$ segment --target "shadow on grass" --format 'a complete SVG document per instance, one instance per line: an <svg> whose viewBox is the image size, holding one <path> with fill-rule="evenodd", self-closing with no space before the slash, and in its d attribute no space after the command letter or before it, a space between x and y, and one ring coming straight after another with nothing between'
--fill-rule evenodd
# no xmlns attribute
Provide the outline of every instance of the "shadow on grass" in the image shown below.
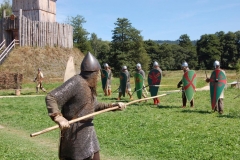
<svg viewBox="0 0 240 160"><path fill-rule="evenodd" d="M189 109L185 109L179 112L186 113L194 113L207 114L212 114L213 112L205 110L199 110Z"/></svg>
<svg viewBox="0 0 240 160"><path fill-rule="evenodd" d="M219 113L218 117L221 118L226 118L239 119L240 117L240 115L235 114L231 114L225 115L226 114L220 115Z"/></svg>
<svg viewBox="0 0 240 160"><path fill-rule="evenodd" d="M153 105L153 103L151 107L154 108L164 109L175 108L181 108L177 106L175 106L161 105Z"/></svg>

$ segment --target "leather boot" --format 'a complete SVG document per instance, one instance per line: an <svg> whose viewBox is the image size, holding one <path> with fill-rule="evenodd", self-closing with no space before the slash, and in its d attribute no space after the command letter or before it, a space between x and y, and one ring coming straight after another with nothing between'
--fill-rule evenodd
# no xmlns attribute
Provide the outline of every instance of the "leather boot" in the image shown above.
<svg viewBox="0 0 240 160"><path fill-rule="evenodd" d="M112 95L111 94L111 90L109 88L108 90L108 96Z"/></svg>
<svg viewBox="0 0 240 160"><path fill-rule="evenodd" d="M145 94L141 95L145 98L147 98L147 96ZM147 100L144 101L147 102Z"/></svg>
<svg viewBox="0 0 240 160"><path fill-rule="evenodd" d="M156 100L157 105L161 104L160 103L160 101L157 97Z"/></svg>
<svg viewBox="0 0 240 160"><path fill-rule="evenodd" d="M36 93L40 92L39 91L39 87L36 87Z"/></svg>
<svg viewBox="0 0 240 160"><path fill-rule="evenodd" d="M44 88L42 88L42 91L46 92L46 89Z"/></svg>
<svg viewBox="0 0 240 160"><path fill-rule="evenodd" d="M119 92L119 96L118 96L117 100L121 100L122 92Z"/></svg>
<svg viewBox="0 0 240 160"><path fill-rule="evenodd" d="M108 90L104 89L104 96L105 96L109 95L107 93L107 91Z"/></svg>
<svg viewBox="0 0 240 160"><path fill-rule="evenodd" d="M152 99L154 100L154 105L158 104L157 103L156 98Z"/></svg>
<svg viewBox="0 0 240 160"><path fill-rule="evenodd" d="M182 101L183 105L182 108L185 108L186 106L187 100L185 95L184 94L183 92Z"/></svg>
<svg viewBox="0 0 240 160"><path fill-rule="evenodd" d="M131 92L128 92L129 97L130 95L130 100L134 100L133 99Z"/></svg>
<svg viewBox="0 0 240 160"><path fill-rule="evenodd" d="M194 99L192 99L190 103L190 106L193 107L194 107Z"/></svg>

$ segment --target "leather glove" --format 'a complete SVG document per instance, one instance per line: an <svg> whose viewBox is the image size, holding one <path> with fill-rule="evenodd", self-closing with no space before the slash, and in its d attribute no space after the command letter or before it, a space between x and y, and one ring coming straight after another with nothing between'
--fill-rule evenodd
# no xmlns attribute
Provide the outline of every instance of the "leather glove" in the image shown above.
<svg viewBox="0 0 240 160"><path fill-rule="evenodd" d="M211 81L210 80L209 78L205 78L207 79L205 80L207 83Z"/></svg>
<svg viewBox="0 0 240 160"><path fill-rule="evenodd" d="M121 102L116 103L118 104L119 108L119 110L124 110L126 107L125 103Z"/></svg>
<svg viewBox="0 0 240 160"><path fill-rule="evenodd" d="M62 116L58 115L54 117L54 122L58 124L61 130L65 129L70 128L69 121Z"/></svg>
<svg viewBox="0 0 240 160"><path fill-rule="evenodd" d="M126 108L126 107L125 103L121 102L117 102L119 103L113 103L112 106L118 106L119 107L118 110L122 110Z"/></svg>
<svg viewBox="0 0 240 160"><path fill-rule="evenodd" d="M179 84L178 82L177 88L180 88L181 86L180 82Z"/></svg>

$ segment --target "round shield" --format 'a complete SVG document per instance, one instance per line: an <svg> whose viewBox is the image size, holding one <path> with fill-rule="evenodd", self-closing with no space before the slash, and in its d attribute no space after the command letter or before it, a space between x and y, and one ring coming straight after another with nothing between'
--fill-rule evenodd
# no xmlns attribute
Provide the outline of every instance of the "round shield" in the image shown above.
<svg viewBox="0 0 240 160"><path fill-rule="evenodd" d="M211 103L212 109L214 109L220 96L224 89L227 82L226 76L224 72L222 70L218 69L216 70L214 70L211 75L210 80L210 89Z"/></svg>
<svg viewBox="0 0 240 160"><path fill-rule="evenodd" d="M149 90L151 94L151 96L156 96L158 92L159 87L161 82L161 76L162 76L160 71L156 69L152 69L149 73L148 76L148 80Z"/></svg>
<svg viewBox="0 0 240 160"><path fill-rule="evenodd" d="M188 101L191 101L193 98L194 94L196 90L196 74L194 70L190 70L186 72L185 72L182 78L183 85L183 89L185 93L185 95Z"/></svg>
<svg viewBox="0 0 240 160"><path fill-rule="evenodd" d="M143 82L143 76L141 74L137 73L136 72L134 76L135 86L135 91L137 92L137 96L140 100L141 99L143 90L143 84L144 80Z"/></svg>

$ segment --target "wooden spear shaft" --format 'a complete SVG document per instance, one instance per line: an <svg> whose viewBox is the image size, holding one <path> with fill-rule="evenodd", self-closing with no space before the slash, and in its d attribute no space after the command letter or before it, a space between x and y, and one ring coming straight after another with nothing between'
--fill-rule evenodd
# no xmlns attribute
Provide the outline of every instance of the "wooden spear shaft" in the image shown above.
<svg viewBox="0 0 240 160"><path fill-rule="evenodd" d="M86 119L93 116L106 112L116 110L120 108L117 106L114 107L108 108L100 111L89 114L85 116L74 119L70 121L69 120L69 124L71 124L77 122L81 120ZM60 127L58 126L60 125L56 125L45 129L41 131L30 134L30 137L34 137L47 132L54 130ZM162 94L160 95L159 95L151 97L141 99L132 101L128 103L124 104L127 106L131 104L136 103L138 102L147 100L159 97L161 97L169 94Z"/></svg>

